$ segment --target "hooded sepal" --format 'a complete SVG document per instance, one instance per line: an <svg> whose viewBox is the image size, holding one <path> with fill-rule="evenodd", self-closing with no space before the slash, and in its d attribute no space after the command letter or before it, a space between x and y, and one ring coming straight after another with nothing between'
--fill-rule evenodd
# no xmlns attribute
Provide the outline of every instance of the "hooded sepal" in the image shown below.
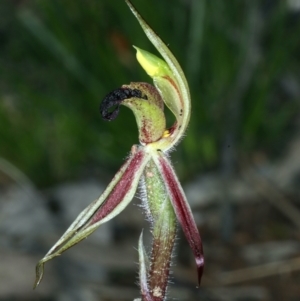
<svg viewBox="0 0 300 301"><path fill-rule="evenodd" d="M158 58L154 55L148 52L135 47L137 50L137 58L140 64L153 79L155 85L161 94L163 99L166 104L174 114L176 118L176 122L173 126L171 131L167 132L164 138L157 142L157 146L164 151L167 151L173 148L181 139L188 125L190 117L191 107L190 94L188 85L184 74L178 62L172 53L166 45L139 14L130 1L125 0L127 4L137 19L148 38L162 56L164 61Z"/></svg>
<svg viewBox="0 0 300 301"><path fill-rule="evenodd" d="M163 100L167 106L175 116L178 122L179 117L183 115L184 104L179 88L175 79L168 65L163 60L151 53L134 46L137 51L136 56L138 61L147 73L147 74L153 78L154 83L162 97Z"/></svg>
<svg viewBox="0 0 300 301"><path fill-rule="evenodd" d="M101 196L80 213L79 215L63 235L38 264L36 268L36 280L34 285L34 289L39 284L43 276L44 268L45 263L55 257L60 255L65 251L72 247L91 234L102 224L108 221L117 215L127 206L134 196L141 176L145 166L150 158L150 156L140 146L133 146L130 156L117 173Z"/></svg>

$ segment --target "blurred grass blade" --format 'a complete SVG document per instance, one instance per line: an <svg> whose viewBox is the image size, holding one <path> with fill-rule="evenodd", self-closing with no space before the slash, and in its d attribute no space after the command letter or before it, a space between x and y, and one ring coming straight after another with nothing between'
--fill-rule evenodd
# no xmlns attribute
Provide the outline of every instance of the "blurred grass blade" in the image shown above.
<svg viewBox="0 0 300 301"><path fill-rule="evenodd" d="M25 174L19 169L11 163L5 159L1 157L0 158L0 171L5 174L7 175L16 182L16 184L20 186L23 190L29 193L32 191L30 190L34 190L36 189L34 183L28 178L26 174Z"/></svg>
<svg viewBox="0 0 300 301"><path fill-rule="evenodd" d="M186 54L187 52L186 63L187 69L186 71L190 79L189 82L191 86L198 81L198 77L200 72L201 58L201 54L203 37L205 16L206 0L192 0L191 3L191 14L189 28L189 37ZM191 84L191 80L193 81Z"/></svg>
<svg viewBox="0 0 300 301"><path fill-rule="evenodd" d="M49 51L55 56L57 60L61 61L65 68L80 82L91 92L98 97L99 91L104 90L100 82L88 71L85 68L78 60L75 56L71 54L61 42L54 36L34 14L30 11L25 9L19 10L18 16L19 20L46 48L48 52Z"/></svg>

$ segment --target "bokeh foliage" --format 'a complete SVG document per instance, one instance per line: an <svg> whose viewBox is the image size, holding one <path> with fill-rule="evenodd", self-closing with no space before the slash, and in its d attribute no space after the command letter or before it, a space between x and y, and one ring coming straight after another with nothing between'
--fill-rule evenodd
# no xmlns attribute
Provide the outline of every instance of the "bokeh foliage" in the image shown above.
<svg viewBox="0 0 300 301"><path fill-rule="evenodd" d="M39 0L17 1L4 0L0 3L0 155L16 165L40 185L48 185L53 182L78 176L85 168L115 169L125 157L133 143L137 143L138 134L132 113L125 108L114 122L108 123L101 120L98 109L100 102L108 92L132 81L151 81L138 65L132 43L153 53L153 49L123 1L99 0ZM288 8L286 1L208 0L171 1L133 1L145 18L169 45L186 73L190 85L193 104L192 119L187 135L174 155L176 166L182 174L188 176L201 170L216 167L220 164L222 149L228 135L232 137L237 155L248 154L258 149L274 156L283 148L290 137L299 108L299 94L295 86L299 86L300 26L299 15ZM173 117L168 113L169 121Z"/></svg>

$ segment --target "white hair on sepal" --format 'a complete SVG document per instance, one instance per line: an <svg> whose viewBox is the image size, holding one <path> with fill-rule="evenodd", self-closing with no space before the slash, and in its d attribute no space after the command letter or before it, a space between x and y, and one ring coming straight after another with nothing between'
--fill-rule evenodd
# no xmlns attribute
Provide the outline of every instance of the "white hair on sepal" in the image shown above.
<svg viewBox="0 0 300 301"><path fill-rule="evenodd" d="M172 259L176 257L177 256L176 251L177 246L179 243L180 238L177 234L178 230L177 232L178 224L176 220L176 231L174 239L174 243L171 256L171 262L171 266L176 266L176 262L172 262L174 261Z"/></svg>
<svg viewBox="0 0 300 301"><path fill-rule="evenodd" d="M168 159L170 157L170 153L176 150L176 145L173 146L166 151L164 153L166 157L167 155Z"/></svg>
<svg viewBox="0 0 300 301"><path fill-rule="evenodd" d="M138 193L137 197L141 200L141 202L138 206L142 209L146 217L146 219L152 226L153 222L153 218L149 207L148 200L146 185L145 181L145 177L143 174L140 179L138 189Z"/></svg>

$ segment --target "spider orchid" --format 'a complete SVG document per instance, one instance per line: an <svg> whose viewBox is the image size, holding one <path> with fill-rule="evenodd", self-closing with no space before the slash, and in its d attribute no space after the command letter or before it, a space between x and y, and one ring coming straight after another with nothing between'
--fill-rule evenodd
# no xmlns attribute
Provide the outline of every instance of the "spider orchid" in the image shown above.
<svg viewBox="0 0 300 301"><path fill-rule="evenodd" d="M60 255L65 251L93 233L100 225L110 220L122 211L133 198L140 183L142 198L149 218L152 223L152 251L149 259L144 249L141 233L138 246L140 269L140 281L142 301L156 301L165 300L168 279L176 231L177 219L194 254L198 273L198 284L200 284L204 264L203 251L201 239L189 205L185 196L183 190L167 155L181 139L189 123L191 108L189 88L182 70L177 61L169 49L144 20L129 1L125 0L127 4L139 22L146 35L161 55L163 60L148 52L135 47L137 54L137 60L146 72L153 80L154 86L147 83L132 83L123 86L108 94L104 99L100 107L100 111L104 119L112 120L118 116L120 104L133 110L139 130L139 145L134 145L127 160L121 167L100 197L83 210L63 235L42 259L37 263L35 287L39 284L43 276L44 264L53 258ZM176 118L175 124L166 130L166 122L164 112L164 104L169 108Z"/></svg>

